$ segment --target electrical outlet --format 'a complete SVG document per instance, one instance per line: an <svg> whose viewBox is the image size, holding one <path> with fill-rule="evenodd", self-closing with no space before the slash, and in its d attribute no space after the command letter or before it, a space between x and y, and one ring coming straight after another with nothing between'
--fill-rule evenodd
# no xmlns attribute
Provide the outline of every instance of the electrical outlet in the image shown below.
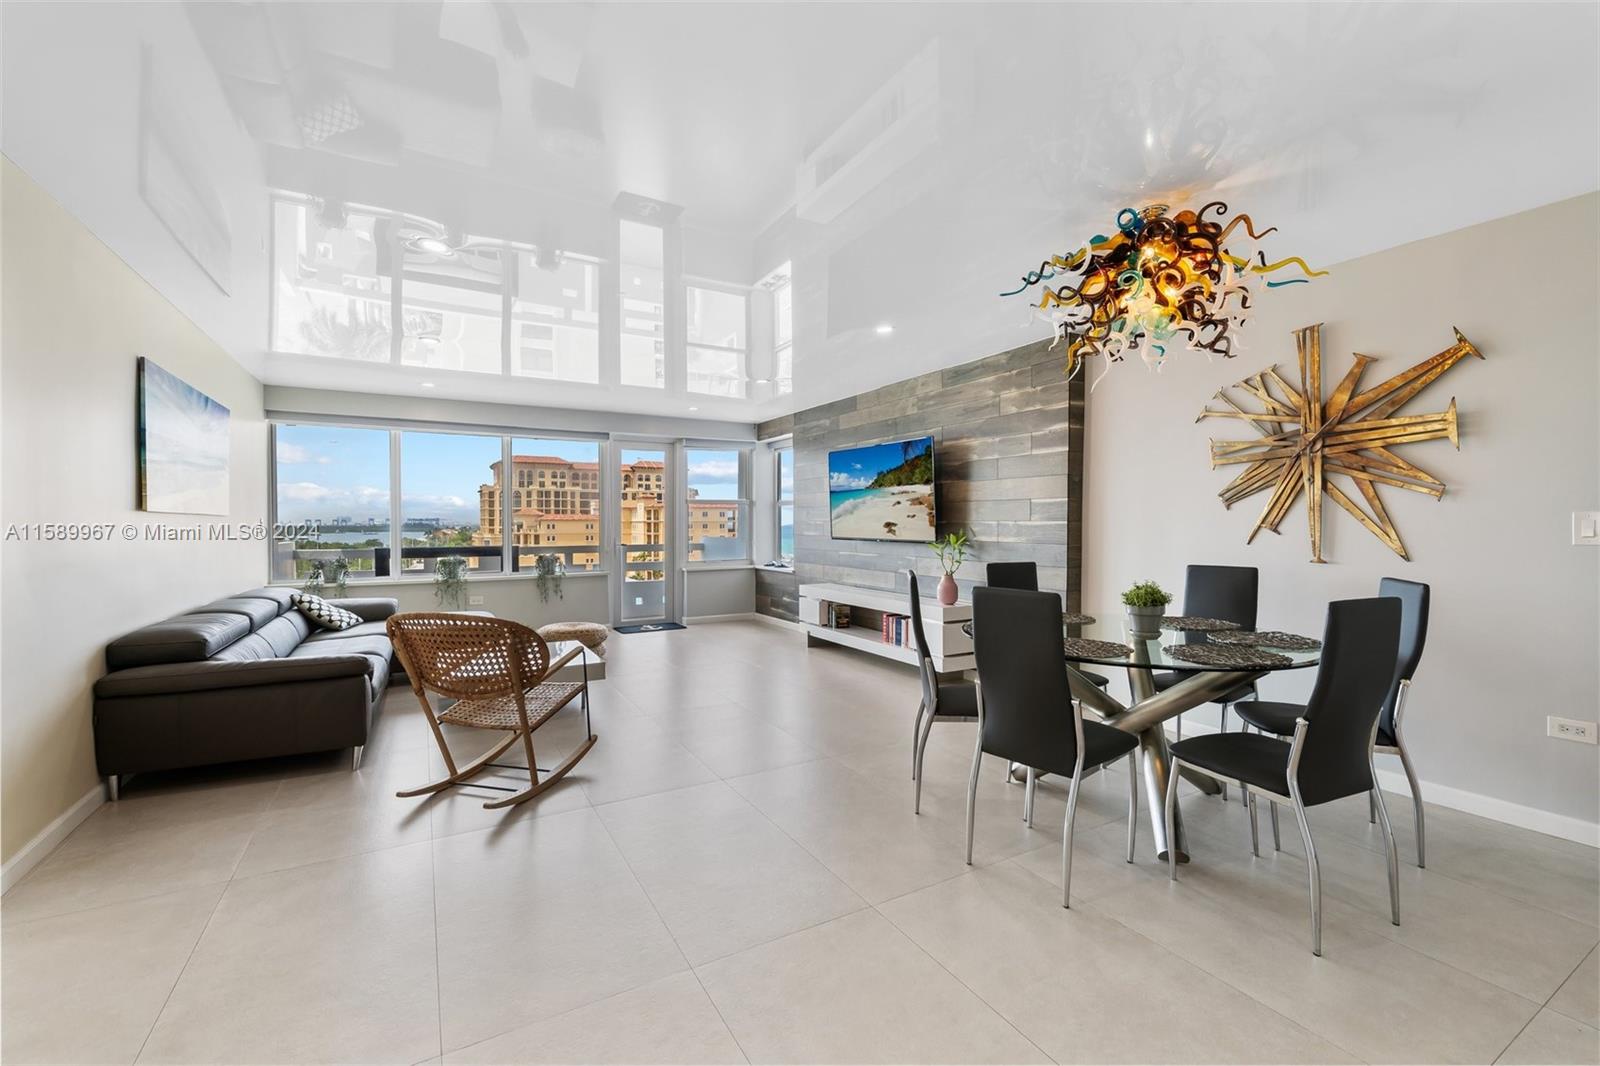
<svg viewBox="0 0 1600 1066"><path fill-rule="evenodd" d="M1550 737L1590 744L1597 744L1597 723L1551 716L1547 717L1547 733Z"/></svg>
<svg viewBox="0 0 1600 1066"><path fill-rule="evenodd" d="M468 606L482 606L484 603L484 595L469 595L468 600Z"/></svg>
<svg viewBox="0 0 1600 1066"><path fill-rule="evenodd" d="M1600 545L1600 512L1592 511L1577 511L1572 513L1572 545Z"/></svg>

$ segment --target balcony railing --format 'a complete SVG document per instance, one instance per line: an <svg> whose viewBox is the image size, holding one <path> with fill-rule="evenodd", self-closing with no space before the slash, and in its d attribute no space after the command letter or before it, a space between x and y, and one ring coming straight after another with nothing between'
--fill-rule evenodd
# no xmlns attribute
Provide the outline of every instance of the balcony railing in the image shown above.
<svg viewBox="0 0 1600 1066"><path fill-rule="evenodd" d="M353 582L393 577L392 550L386 547L298 548L288 541L279 541L273 545L272 575L276 582L301 582L308 578L314 561L326 563L342 558L350 564L349 580ZM406 546L402 549L399 573L404 576L433 574L439 558L451 556L466 557L469 561L468 575L501 573L504 562L503 549L498 546L464 545L460 546ZM539 556L558 556L566 573L600 570L602 550L597 546L541 546L514 546L511 555L511 572L533 572Z"/></svg>

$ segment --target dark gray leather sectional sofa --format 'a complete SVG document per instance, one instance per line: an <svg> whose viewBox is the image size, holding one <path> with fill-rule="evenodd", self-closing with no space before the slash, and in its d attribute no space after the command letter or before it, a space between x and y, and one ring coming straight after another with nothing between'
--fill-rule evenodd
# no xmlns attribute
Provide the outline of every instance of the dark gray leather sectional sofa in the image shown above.
<svg viewBox="0 0 1600 1066"><path fill-rule="evenodd" d="M339 632L317 629L290 603L290 589L264 587L229 597L142 628L113 641L106 649L107 674L95 684L94 735L98 768L115 800L120 777L132 773L353 747L356 766L375 711L390 676L394 658L384 622L399 607L393 598L331 600L365 619L361 624Z"/></svg>

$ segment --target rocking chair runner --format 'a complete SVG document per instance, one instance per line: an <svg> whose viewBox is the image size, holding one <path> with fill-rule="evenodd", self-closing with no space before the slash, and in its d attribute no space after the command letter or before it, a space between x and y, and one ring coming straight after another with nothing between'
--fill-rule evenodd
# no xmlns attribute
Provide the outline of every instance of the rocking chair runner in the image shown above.
<svg viewBox="0 0 1600 1066"><path fill-rule="evenodd" d="M535 631L506 619L450 613L407 613L390 616L386 630L422 705L448 771L446 778L424 786L398 792L399 797L421 796L468 783L469 778L487 768L519 739L524 744L531 787L482 805L487 809L503 808L532 799L559 780L590 751L597 738L590 727L586 651L580 644L552 663L548 645ZM532 733L581 695L586 738L560 765L542 774L535 761ZM440 727L441 722L469 728L504 730L509 735L481 756L458 768ZM557 682L544 680L577 657L585 667L583 682ZM456 701L436 713L428 701L428 692Z"/></svg>

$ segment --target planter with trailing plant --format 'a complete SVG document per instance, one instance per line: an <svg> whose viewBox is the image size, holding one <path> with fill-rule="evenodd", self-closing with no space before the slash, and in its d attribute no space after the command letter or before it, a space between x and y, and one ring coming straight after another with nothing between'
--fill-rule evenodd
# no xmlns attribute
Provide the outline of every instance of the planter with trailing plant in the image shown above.
<svg viewBox="0 0 1600 1066"><path fill-rule="evenodd" d="M307 562L307 567L304 581L301 587L302 591L315 596L322 596L326 577L326 561L319 559L312 559Z"/></svg>
<svg viewBox="0 0 1600 1066"><path fill-rule="evenodd" d="M351 571L351 565L347 558L341 556L327 561L323 564L324 579L332 584L332 592L335 597L340 598L347 596L349 575Z"/></svg>
<svg viewBox="0 0 1600 1066"><path fill-rule="evenodd" d="M1173 597L1154 581L1145 581L1134 584L1122 594L1122 601L1126 609L1128 627L1131 635L1146 639L1158 637L1160 633L1160 621L1165 615L1167 606Z"/></svg>
<svg viewBox="0 0 1600 1066"><path fill-rule="evenodd" d="M971 552L969 533L963 530L955 530L932 542L932 549L939 558L941 567L944 572L938 586L937 593L939 603L946 606L954 604L958 600L959 592L954 576Z"/></svg>
<svg viewBox="0 0 1600 1066"><path fill-rule="evenodd" d="M462 605L463 594L466 588L467 558L462 556L442 556L435 561L434 589L437 602L441 607L448 606L459 609Z"/></svg>
<svg viewBox="0 0 1600 1066"><path fill-rule="evenodd" d="M547 602L553 592L559 598L564 598L562 591L562 580L564 573L564 559L558 554L542 554L535 557L535 569L537 589L541 597L541 602Z"/></svg>

